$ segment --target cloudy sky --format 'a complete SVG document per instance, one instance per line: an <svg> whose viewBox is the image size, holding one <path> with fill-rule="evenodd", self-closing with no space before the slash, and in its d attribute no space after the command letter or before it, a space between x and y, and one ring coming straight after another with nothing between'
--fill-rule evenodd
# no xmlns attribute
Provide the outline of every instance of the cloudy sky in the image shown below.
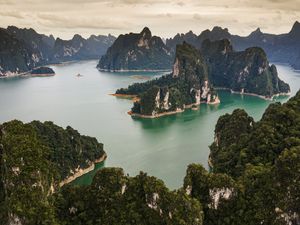
<svg viewBox="0 0 300 225"><path fill-rule="evenodd" d="M178 33L184 33L191 30L198 34L205 29L210 29L216 25L229 28L230 32L236 34L247 35L259 26L263 32L274 33L284 33L289 31L292 25L296 20L300 21L300 0L0 0L0 27L6 27L9 25L13 25L21 27L32 27L41 33L52 34L67 39L78 33L85 37L91 34L106 34L110 33L116 35L121 33L136 32L140 31L144 26L148 26L154 34L164 37L169 37Z"/></svg>

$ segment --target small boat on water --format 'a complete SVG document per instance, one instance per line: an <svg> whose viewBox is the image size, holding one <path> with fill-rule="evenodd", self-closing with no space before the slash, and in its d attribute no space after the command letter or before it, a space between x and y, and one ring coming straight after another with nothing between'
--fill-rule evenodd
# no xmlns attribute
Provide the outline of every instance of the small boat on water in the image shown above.
<svg viewBox="0 0 300 225"><path fill-rule="evenodd" d="M82 76L79 72L76 76L78 77L82 77L83 75Z"/></svg>

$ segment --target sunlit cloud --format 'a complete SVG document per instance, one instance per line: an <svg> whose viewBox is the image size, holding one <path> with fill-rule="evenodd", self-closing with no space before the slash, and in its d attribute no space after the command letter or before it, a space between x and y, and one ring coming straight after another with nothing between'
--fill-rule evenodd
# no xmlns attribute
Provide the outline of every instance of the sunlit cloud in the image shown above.
<svg viewBox="0 0 300 225"><path fill-rule="evenodd" d="M0 26L5 27L9 25L13 25L23 27L31 27L35 29L39 32L43 32L48 34L52 33L63 38L70 38L76 33L86 36L93 34L104 34L111 33L118 36L120 33L139 32L145 25L151 29L153 34L168 37L191 30L198 34L203 30L210 29L214 26L220 26L228 28L231 33L243 35L247 35L259 26L264 32L273 33L285 33L289 31L292 25L296 20L300 20L300 0L294 0L184 0L78 0L0 0L1 11L0 14Z"/></svg>

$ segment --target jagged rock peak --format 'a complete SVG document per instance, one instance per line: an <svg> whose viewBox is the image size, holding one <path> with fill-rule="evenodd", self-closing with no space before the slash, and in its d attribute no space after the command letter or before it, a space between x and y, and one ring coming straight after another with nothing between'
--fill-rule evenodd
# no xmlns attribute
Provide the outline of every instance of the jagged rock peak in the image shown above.
<svg viewBox="0 0 300 225"><path fill-rule="evenodd" d="M141 32L141 34L145 37L149 37L150 39L152 35L150 29L148 27L144 27L144 28Z"/></svg>
<svg viewBox="0 0 300 225"><path fill-rule="evenodd" d="M8 26L7 29L8 30L12 32L15 32L19 30L26 31L30 31L31 32L38 33L32 28L21 28L11 25L12 26Z"/></svg>
<svg viewBox="0 0 300 225"><path fill-rule="evenodd" d="M178 77L180 73L180 64L181 64L183 60L182 58L188 58L188 56L190 56L194 55L189 53L193 52L194 48L189 44L185 41L183 41L183 43L176 46L176 55L175 60L173 66L173 77Z"/></svg>
<svg viewBox="0 0 300 225"><path fill-rule="evenodd" d="M257 29L250 33L248 37L251 38L258 38L262 36L264 34L262 33L260 28L257 28Z"/></svg>
<svg viewBox="0 0 300 225"><path fill-rule="evenodd" d="M260 28L257 28L256 30L251 33L252 34L262 34L262 33Z"/></svg>
<svg viewBox="0 0 300 225"><path fill-rule="evenodd" d="M187 35L194 35L193 31L191 29L190 31L185 34Z"/></svg>
<svg viewBox="0 0 300 225"><path fill-rule="evenodd" d="M295 27L300 28L300 23L297 21L296 21L293 26L293 28L297 28Z"/></svg>
<svg viewBox="0 0 300 225"><path fill-rule="evenodd" d="M215 41L212 41L208 39L207 39L203 41L201 48L202 52L206 55L210 55L222 53L220 54L224 55L228 53L233 51L233 48L231 43L228 39L224 39Z"/></svg>
<svg viewBox="0 0 300 225"><path fill-rule="evenodd" d="M97 38L97 36L93 34L91 35L90 36L88 39L93 39Z"/></svg>
<svg viewBox="0 0 300 225"><path fill-rule="evenodd" d="M296 21L293 26L290 32L290 34L295 34L300 35L300 23L297 21Z"/></svg>
<svg viewBox="0 0 300 225"><path fill-rule="evenodd" d="M81 35L77 34L75 34L72 39L73 40L82 40L83 38Z"/></svg>
<svg viewBox="0 0 300 225"><path fill-rule="evenodd" d="M228 32L228 29L226 28L223 29L223 28L219 26L215 26L214 28L213 26L212 32Z"/></svg>
<svg viewBox="0 0 300 225"><path fill-rule="evenodd" d="M199 54L198 50L193 46L185 41L183 41L183 43L176 46L176 57L188 56L191 57L195 55Z"/></svg>

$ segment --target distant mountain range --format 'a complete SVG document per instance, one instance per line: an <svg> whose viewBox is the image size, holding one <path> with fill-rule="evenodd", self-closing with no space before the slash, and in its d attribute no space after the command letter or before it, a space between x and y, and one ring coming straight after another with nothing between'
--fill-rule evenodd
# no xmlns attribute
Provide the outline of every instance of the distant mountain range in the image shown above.
<svg viewBox="0 0 300 225"><path fill-rule="evenodd" d="M198 48L200 48L202 43L205 39L215 40L228 39L230 40L235 50L240 51L244 50L250 47L259 47L263 48L266 53L268 58L272 62L288 63L295 69L300 69L300 24L297 20L293 26L290 32L285 34L279 34L279 35L263 33L259 28L251 33L249 36L243 37L229 33L228 28L215 27L211 30L207 30L203 31L200 35L196 35L191 31L185 34L178 34L172 38L166 40L166 45L174 54L177 44L181 44L184 41L193 45Z"/></svg>
<svg viewBox="0 0 300 225"><path fill-rule="evenodd" d="M56 62L64 61L77 60L98 59L105 54L107 50L114 42L116 38L110 35L106 36L101 35L97 36L93 35L86 39L77 34L70 40L63 40L59 38L56 39L53 50L53 57L54 57L53 61L58 61Z"/></svg>
<svg viewBox="0 0 300 225"><path fill-rule="evenodd" d="M101 58L97 67L101 70L115 71L118 70L124 71L129 70L160 70L171 69L176 51L176 44L182 44L184 41L201 50L202 43L207 39L213 41L227 39L232 43L233 47L236 51L242 51L250 47L261 47L266 53L269 61L289 64L296 69L300 69L300 23L296 21L289 33L279 35L263 33L259 28L251 33L249 36L243 37L231 34L228 30L217 26L210 30L203 31L200 35L196 35L191 31L185 34L178 34L172 38L163 41L160 37L153 36L148 28L143 29L141 33L131 33L119 36L117 39L113 36L97 36L93 35L86 39L77 34L70 40L55 39L52 35L49 36L37 33L34 29L22 29L14 26L10 26L6 29L0 28L0 76L10 76L30 71L34 68L52 63L57 63L74 60L98 59Z"/></svg>
<svg viewBox="0 0 300 225"><path fill-rule="evenodd" d="M30 71L36 67L53 63L58 63L66 61L92 59L99 59L101 55L103 55L116 39L115 37L110 35L106 36L101 35L97 36L93 35L86 39L77 34L70 40L63 40L59 38L55 40L52 35L49 36L37 33L34 29L22 29L14 26L10 26L6 29L0 29L0 76L10 76Z"/></svg>

